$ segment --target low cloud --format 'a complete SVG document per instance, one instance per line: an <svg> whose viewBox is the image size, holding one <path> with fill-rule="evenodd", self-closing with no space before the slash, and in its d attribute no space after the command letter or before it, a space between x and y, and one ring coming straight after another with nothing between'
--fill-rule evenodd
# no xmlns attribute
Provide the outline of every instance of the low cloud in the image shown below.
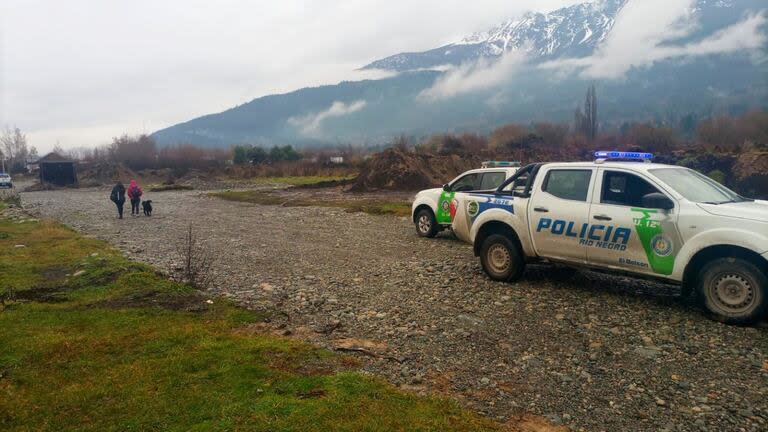
<svg viewBox="0 0 768 432"><path fill-rule="evenodd" d="M515 73L527 61L524 51L515 50L506 53L497 59L481 58L475 62L467 63L450 70L438 78L430 88L424 90L418 94L417 98L424 101L430 102L448 99L461 95L495 87L511 79Z"/></svg>
<svg viewBox="0 0 768 432"><path fill-rule="evenodd" d="M342 117L362 110L368 104L363 100L358 100L348 103L337 101L333 102L329 108L319 112L297 117L292 117L288 119L288 123L297 128L303 136L320 136L322 125L325 120L332 118Z"/></svg>
<svg viewBox="0 0 768 432"><path fill-rule="evenodd" d="M577 73L581 78L596 79L620 79L630 70L636 67L648 67L657 62L677 58L682 59L700 56L757 50L765 46L767 39L762 29L767 21L765 11L748 16L741 21L723 29L699 41L675 45L673 41L689 36L696 30L698 24L695 20L693 2L689 0L645 0L641 1L630 1L619 14L608 39L590 57L556 60L543 63L540 67L545 69L558 70L564 73ZM658 14L659 10L664 10L665 14Z"/></svg>

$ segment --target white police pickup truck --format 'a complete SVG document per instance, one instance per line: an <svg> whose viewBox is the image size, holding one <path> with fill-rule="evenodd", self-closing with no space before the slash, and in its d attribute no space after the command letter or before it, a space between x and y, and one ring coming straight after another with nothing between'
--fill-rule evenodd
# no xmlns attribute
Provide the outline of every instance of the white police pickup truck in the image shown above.
<svg viewBox="0 0 768 432"><path fill-rule="evenodd" d="M434 237L438 232L451 226L452 215L451 203L456 192L481 191L492 192L501 184L515 173L520 166L520 162L496 161L487 161L482 164L480 169L466 171L441 188L436 188L420 191L416 196L412 205L412 220L420 237Z"/></svg>
<svg viewBox="0 0 768 432"><path fill-rule="evenodd" d="M764 318L768 309L768 202L744 198L707 177L687 168L650 163L652 155L644 153L596 152L597 161L570 163L536 163L522 168L493 193L457 193L454 197L456 212L452 222L454 232L462 240L471 242L485 272L493 280L510 281L521 277L526 262L547 261L660 279L682 284L684 294L695 293L712 318L732 324L749 324Z"/></svg>

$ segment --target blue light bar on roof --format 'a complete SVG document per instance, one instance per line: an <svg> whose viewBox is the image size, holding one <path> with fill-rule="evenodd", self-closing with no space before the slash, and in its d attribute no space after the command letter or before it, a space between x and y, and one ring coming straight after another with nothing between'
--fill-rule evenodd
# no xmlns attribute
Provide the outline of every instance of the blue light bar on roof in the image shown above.
<svg viewBox="0 0 768 432"><path fill-rule="evenodd" d="M632 152L610 151L596 151L594 155L598 159L619 159L642 160L649 160L653 159L653 153Z"/></svg>

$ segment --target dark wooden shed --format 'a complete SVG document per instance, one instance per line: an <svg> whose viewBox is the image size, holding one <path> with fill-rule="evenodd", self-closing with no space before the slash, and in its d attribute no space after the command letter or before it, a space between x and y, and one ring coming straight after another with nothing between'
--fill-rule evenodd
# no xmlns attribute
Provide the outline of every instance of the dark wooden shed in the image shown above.
<svg viewBox="0 0 768 432"><path fill-rule="evenodd" d="M44 184L47 183L59 186L65 186L77 184L76 162L72 160L64 157L54 152L52 152L37 161L39 169L40 182Z"/></svg>

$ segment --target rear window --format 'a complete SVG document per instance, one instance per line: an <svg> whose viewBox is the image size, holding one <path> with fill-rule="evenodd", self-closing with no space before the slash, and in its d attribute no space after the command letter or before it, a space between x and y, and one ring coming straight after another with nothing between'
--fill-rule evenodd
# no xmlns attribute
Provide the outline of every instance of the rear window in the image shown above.
<svg viewBox="0 0 768 432"><path fill-rule="evenodd" d="M473 174L468 174L462 177L455 182L451 186L452 191L457 192L469 191L478 190L480 183L480 174L476 173L471 173Z"/></svg>
<svg viewBox="0 0 768 432"><path fill-rule="evenodd" d="M562 170L554 169L549 171L542 187L543 191L547 192L556 197L569 200L582 201L586 202L587 198L592 174L592 170L580 170L564 169Z"/></svg>
<svg viewBox="0 0 768 432"><path fill-rule="evenodd" d="M488 172L483 174L480 190L494 190L500 186L505 180L506 176L504 172Z"/></svg>

